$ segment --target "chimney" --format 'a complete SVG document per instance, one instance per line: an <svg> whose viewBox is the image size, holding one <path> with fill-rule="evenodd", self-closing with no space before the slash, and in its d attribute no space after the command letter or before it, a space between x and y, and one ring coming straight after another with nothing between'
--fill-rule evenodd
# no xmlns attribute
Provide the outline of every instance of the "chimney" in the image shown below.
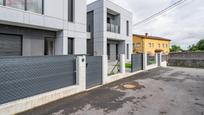
<svg viewBox="0 0 204 115"><path fill-rule="evenodd" d="M145 33L145 37L148 37L148 33Z"/></svg>

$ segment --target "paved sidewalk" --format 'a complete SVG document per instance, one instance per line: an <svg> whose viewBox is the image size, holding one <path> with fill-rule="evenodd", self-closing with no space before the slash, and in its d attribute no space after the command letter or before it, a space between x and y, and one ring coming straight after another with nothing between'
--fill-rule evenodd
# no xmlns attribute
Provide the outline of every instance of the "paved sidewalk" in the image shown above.
<svg viewBox="0 0 204 115"><path fill-rule="evenodd" d="M82 93L77 95L66 98L32 110L26 112L19 115L204 115L204 69L178 68L170 67L168 68L159 68L155 69L135 75L129 78L124 79L116 82L96 89L91 91Z"/></svg>

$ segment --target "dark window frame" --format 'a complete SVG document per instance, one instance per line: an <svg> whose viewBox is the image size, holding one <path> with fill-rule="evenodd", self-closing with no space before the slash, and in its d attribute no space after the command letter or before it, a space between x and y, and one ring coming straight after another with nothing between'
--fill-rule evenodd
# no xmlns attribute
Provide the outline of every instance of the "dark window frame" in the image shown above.
<svg viewBox="0 0 204 115"><path fill-rule="evenodd" d="M75 14L75 0L68 0L68 7L67 8L68 8L68 22L74 23L75 17L74 14ZM70 4L69 5L70 1L71 1L71 3L72 5L71 5L71 8L69 8ZM71 10L70 12L69 10ZM71 14L70 13L71 12ZM71 16L70 16L71 15Z"/></svg>
<svg viewBox="0 0 204 115"><path fill-rule="evenodd" d="M15 36L19 36L21 40L20 39L21 45L21 50L20 55L23 56L23 35L17 34L4 33L0 33L0 34L4 35L8 35L13 36L11 35Z"/></svg>
<svg viewBox="0 0 204 115"><path fill-rule="evenodd" d="M129 21L127 19L126 24L126 35L129 36Z"/></svg>
<svg viewBox="0 0 204 115"><path fill-rule="evenodd" d="M67 53L68 55L74 55L75 53L74 47L76 46L74 44L75 44L75 42L73 37L69 37L67 38L68 41L67 41L67 43L68 44L67 47L68 49L67 49ZM72 43L71 43L72 45L70 50L70 46L69 45L70 43L69 42L70 42L70 39ZM71 50L71 51L70 51Z"/></svg>

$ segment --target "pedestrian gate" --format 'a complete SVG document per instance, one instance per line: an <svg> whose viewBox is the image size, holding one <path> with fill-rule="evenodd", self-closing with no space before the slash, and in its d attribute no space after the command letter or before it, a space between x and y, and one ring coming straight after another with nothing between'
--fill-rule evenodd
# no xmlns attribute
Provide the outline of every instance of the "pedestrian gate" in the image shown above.
<svg viewBox="0 0 204 115"><path fill-rule="evenodd" d="M102 83L102 56L87 56L86 61L87 61L86 68L86 87L89 88L99 85L103 84Z"/></svg>
<svg viewBox="0 0 204 115"><path fill-rule="evenodd" d="M134 72L138 71L143 69L143 54L141 53L137 53L139 54L132 54L132 55L131 59L132 57L131 62L132 64L131 71Z"/></svg>

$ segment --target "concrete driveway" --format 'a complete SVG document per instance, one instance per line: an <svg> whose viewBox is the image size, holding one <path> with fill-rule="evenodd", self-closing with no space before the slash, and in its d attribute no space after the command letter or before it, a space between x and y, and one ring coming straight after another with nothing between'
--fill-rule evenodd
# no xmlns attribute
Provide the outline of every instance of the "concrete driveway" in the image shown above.
<svg viewBox="0 0 204 115"><path fill-rule="evenodd" d="M70 97L61 100L29 111L21 114L22 115L204 115L204 69L178 68L168 67L170 68L159 68L155 69L135 75L129 78L125 79L119 81L88 92L83 93Z"/></svg>

